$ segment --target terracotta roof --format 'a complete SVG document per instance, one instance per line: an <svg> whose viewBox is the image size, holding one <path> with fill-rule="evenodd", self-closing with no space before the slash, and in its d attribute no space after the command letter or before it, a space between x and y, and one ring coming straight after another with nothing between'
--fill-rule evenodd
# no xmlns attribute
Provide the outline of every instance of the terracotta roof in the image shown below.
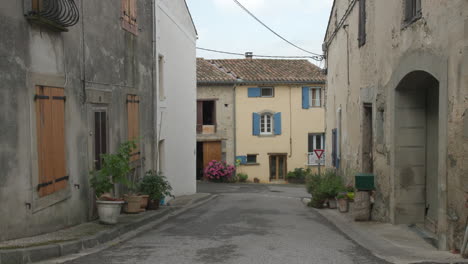
<svg viewBox="0 0 468 264"><path fill-rule="evenodd" d="M230 72L241 82L247 83L252 82L303 83L310 82L314 83L319 82L325 82L326 78L321 69L308 61L309 60L274 59L222 59L220 60L209 60L213 63L218 66L225 72Z"/></svg>
<svg viewBox="0 0 468 264"><path fill-rule="evenodd" d="M202 58L197 58L197 82L200 83L229 83L233 84L237 81L236 80L233 76L225 72L214 65L209 61L205 60Z"/></svg>

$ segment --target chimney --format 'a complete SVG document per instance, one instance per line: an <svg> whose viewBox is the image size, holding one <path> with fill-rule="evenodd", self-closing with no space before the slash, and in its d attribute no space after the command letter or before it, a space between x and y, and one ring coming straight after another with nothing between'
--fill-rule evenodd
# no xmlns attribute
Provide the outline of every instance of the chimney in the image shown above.
<svg viewBox="0 0 468 264"><path fill-rule="evenodd" d="M253 59L253 52L245 52L245 58L248 59Z"/></svg>

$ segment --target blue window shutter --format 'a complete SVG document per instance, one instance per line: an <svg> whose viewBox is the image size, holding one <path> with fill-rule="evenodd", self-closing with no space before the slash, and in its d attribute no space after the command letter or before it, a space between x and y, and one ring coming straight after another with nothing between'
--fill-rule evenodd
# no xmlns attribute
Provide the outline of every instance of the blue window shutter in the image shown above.
<svg viewBox="0 0 468 264"><path fill-rule="evenodd" d="M274 127L274 134L277 135L281 135L282 131L281 130L281 113L279 112L274 114L274 121L273 119Z"/></svg>
<svg viewBox="0 0 468 264"><path fill-rule="evenodd" d="M253 135L260 135L260 114L256 113L253 113L253 123L252 121L253 127Z"/></svg>
<svg viewBox="0 0 468 264"><path fill-rule="evenodd" d="M305 109L309 109L310 105L309 104L309 91L310 91L309 87L303 87L302 90L302 108Z"/></svg>
<svg viewBox="0 0 468 264"><path fill-rule="evenodd" d="M236 160L240 160L240 164L246 164L247 162L247 156L236 156Z"/></svg>
<svg viewBox="0 0 468 264"><path fill-rule="evenodd" d="M261 89L259 88L248 88L248 97L260 97L261 95Z"/></svg>

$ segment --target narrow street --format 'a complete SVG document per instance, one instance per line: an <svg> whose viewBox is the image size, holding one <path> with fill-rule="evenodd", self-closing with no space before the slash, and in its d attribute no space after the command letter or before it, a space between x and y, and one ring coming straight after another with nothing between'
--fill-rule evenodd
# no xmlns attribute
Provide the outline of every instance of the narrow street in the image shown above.
<svg viewBox="0 0 468 264"><path fill-rule="evenodd" d="M388 263L375 257L368 251L353 242L312 209L304 206L299 198L309 196L302 187L295 187L247 184L226 184L198 183L198 191L216 193L219 197L172 219L152 231L121 244L67 263L71 264L110 263L271 263L319 263L323 264L330 263L344 264L349 263Z"/></svg>

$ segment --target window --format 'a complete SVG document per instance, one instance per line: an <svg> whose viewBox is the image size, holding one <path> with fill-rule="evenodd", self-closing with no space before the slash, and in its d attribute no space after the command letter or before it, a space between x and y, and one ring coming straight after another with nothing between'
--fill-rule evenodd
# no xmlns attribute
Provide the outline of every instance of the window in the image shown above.
<svg viewBox="0 0 468 264"><path fill-rule="evenodd" d="M312 107L321 107L321 90L323 90L319 87L312 87L314 88L310 88L309 97L309 105Z"/></svg>
<svg viewBox="0 0 468 264"><path fill-rule="evenodd" d="M67 187L69 178L67 174L66 165L65 138L65 102L64 89L40 86L36 87L36 94L34 98L36 110L38 169L38 184L37 188L39 197L43 197L49 195Z"/></svg>
<svg viewBox="0 0 468 264"><path fill-rule="evenodd" d="M359 0L359 19L358 38L358 45L359 47L363 46L366 42L366 0Z"/></svg>
<svg viewBox="0 0 468 264"><path fill-rule="evenodd" d="M270 97L274 97L274 88L272 87L255 87L253 88L248 88L248 97L266 97L266 98Z"/></svg>
<svg viewBox="0 0 468 264"><path fill-rule="evenodd" d="M211 133L203 130L207 128L202 126L215 126L216 124L216 101L214 100L200 100L198 101L197 102L197 132L199 133L203 132L206 133ZM213 133L216 131L210 131Z"/></svg>
<svg viewBox="0 0 468 264"><path fill-rule="evenodd" d="M94 113L94 161L95 161L94 165L96 170L100 170L102 166L102 160L101 155L107 153L107 125L107 112L104 110L96 110Z"/></svg>
<svg viewBox="0 0 468 264"><path fill-rule="evenodd" d="M405 2L405 18L404 20L405 24L409 24L415 21L420 18L422 14L421 5L421 0L404 0Z"/></svg>
<svg viewBox="0 0 468 264"><path fill-rule="evenodd" d="M139 96L135 95L127 95L127 108L128 120L127 118L128 126L128 140L135 140L137 145L137 148L132 151L130 160L132 161L140 159L139 142L139 101Z"/></svg>
<svg viewBox="0 0 468 264"><path fill-rule="evenodd" d="M122 6L122 12L121 16L122 22L122 28L135 35L137 35L138 31L137 16L137 0L121 0Z"/></svg>
<svg viewBox="0 0 468 264"><path fill-rule="evenodd" d="M257 154L248 154L247 157L247 162L245 163L250 164L256 164L257 162Z"/></svg>
<svg viewBox="0 0 468 264"><path fill-rule="evenodd" d="M159 98L161 101L166 99L165 98L164 79L164 58L163 56L159 56L158 59L158 86Z"/></svg>
<svg viewBox="0 0 468 264"><path fill-rule="evenodd" d="M262 113L253 113L253 130L252 134L256 136L263 135L282 135L282 129L281 112L274 113L268 112L264 112Z"/></svg>
<svg viewBox="0 0 468 264"><path fill-rule="evenodd" d="M273 88L271 87L262 87L261 90L261 97L272 97L274 96L273 92Z"/></svg>
<svg viewBox="0 0 468 264"><path fill-rule="evenodd" d="M324 158L325 156L323 152L318 155L315 150L324 150L325 146L324 138L324 134L309 134L308 137L308 165L313 165L324 164Z"/></svg>
<svg viewBox="0 0 468 264"><path fill-rule="evenodd" d="M260 134L267 135L272 134L272 115L270 114L262 114L260 120Z"/></svg>

